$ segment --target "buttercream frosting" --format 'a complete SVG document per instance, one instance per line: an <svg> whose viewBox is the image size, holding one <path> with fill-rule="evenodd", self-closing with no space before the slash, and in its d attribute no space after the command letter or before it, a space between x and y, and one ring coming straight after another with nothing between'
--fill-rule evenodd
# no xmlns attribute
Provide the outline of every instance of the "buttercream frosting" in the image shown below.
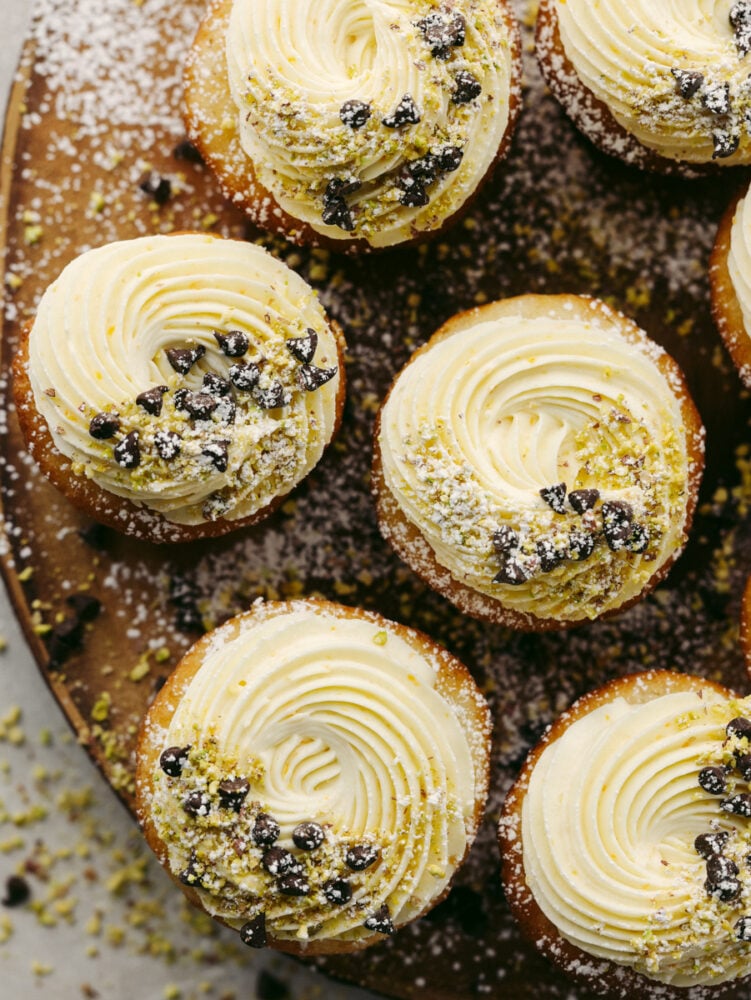
<svg viewBox="0 0 751 1000"><path fill-rule="evenodd" d="M577 317L501 315L481 310L446 336L437 336L399 375L381 412L379 443L383 479L404 517L422 533L438 562L456 580L518 612L571 621L595 617L638 595L651 577L684 543L690 464L680 398L656 362L662 350L650 342L635 343L622 336L612 313L601 309L598 319L586 322ZM602 534L605 504L628 504L634 521L645 528L650 541L640 552L607 544ZM597 489L598 503L582 517L565 498L558 512L539 493L561 483L569 490ZM516 535L514 561L521 566L523 579L510 582L496 580L503 560L496 531L508 527ZM540 555L566 551L582 530L597 540L589 557L560 559L552 569L543 565Z"/></svg>
<svg viewBox="0 0 751 1000"><path fill-rule="evenodd" d="M747 196L740 200L736 208L731 228L727 265L734 292L741 310L745 330L751 337L751 202Z"/></svg>
<svg viewBox="0 0 751 1000"><path fill-rule="evenodd" d="M736 923L751 906L751 891L744 874L751 838L750 819L724 811L717 796L710 795L698 784L699 773L707 764L721 762L726 723L751 712L751 699L736 701L704 687L701 692L673 692L636 704L621 696L580 716L543 750L532 771L522 806L521 829L525 878L537 904L566 940L596 957L631 967L650 978L683 987L729 980L751 972L750 944L738 938ZM736 899L724 902L707 890L707 863L695 846L696 837L723 830L729 834L724 854L737 860L742 890ZM736 784L745 791L747 784L728 774L728 796Z"/></svg>
<svg viewBox="0 0 751 1000"><path fill-rule="evenodd" d="M197 524L220 516L230 520L251 516L297 484L317 463L335 428L338 381L336 340L314 292L299 276L258 246L201 234L178 234L118 242L89 251L71 262L43 295L30 333L28 370L35 405L47 423L56 448L71 461L73 474L89 477L103 489L158 512L174 524ZM312 365L329 373L329 380L315 391L306 391L301 382L300 363L287 346L290 339L307 337L312 329L318 338ZM201 420L182 408L180 391L213 397L212 412ZM232 366L258 364L258 385L244 392L233 383ZM119 427L105 439L91 436L92 418L115 413ZM171 350L194 350L200 355L185 373L178 372L168 358ZM133 468L115 449L132 433L138 436L139 461ZM239 333L248 340L247 352L229 356L216 338ZM158 415L137 402L138 395L161 386ZM279 391L281 405L271 408L260 394ZM206 376L220 376L219 388L206 387Z"/></svg>
<svg viewBox="0 0 751 1000"><path fill-rule="evenodd" d="M460 686L464 694L457 700L440 680L437 661L408 641L378 616L349 617L297 604L282 614L258 610L219 629L176 707L166 732L149 735L163 746L188 745L193 749L178 781L157 770L150 810L157 832L167 846L169 867L178 875L192 861L211 865L201 902L208 911L238 927L263 912L267 929L277 939L335 938L354 942L372 935L363 922L385 906L395 926L413 919L444 891L475 834L477 798L483 796L486 777L482 770L487 732L477 730L476 714L483 701L468 676ZM252 828L259 811L274 818L281 831L276 844L296 855L311 889L307 895L293 899L280 894L252 846ZM187 788L211 791L229 770L249 778L248 808L238 815L216 808L216 798L206 818L188 818L182 805ZM292 832L302 822L315 822L326 832L323 845L313 852L295 851ZM351 871L343 860L348 847L370 844L379 859L362 872ZM337 877L348 881L353 895L344 905L327 902L322 887ZM470 703L476 719L464 715ZM237 841L250 846L237 852Z"/></svg>
<svg viewBox="0 0 751 1000"><path fill-rule="evenodd" d="M426 0L326 0L312 5L284 0L233 0L226 40L228 73L242 148L251 160L258 179L288 214L333 239L363 238L374 246L387 246L440 227L474 192L496 157L510 118L510 91L518 75L515 29L507 11L495 0L460 0L440 6ZM442 50L430 41L433 36L421 23L429 16L453 25L455 17L463 18L463 27ZM345 207L352 221L324 221L332 183L360 187L346 194ZM384 125L406 97L415 105L411 119L400 125ZM427 155L434 157L430 180L424 172L404 182L410 162L425 164ZM405 196L406 189L416 192L415 179L426 198ZM447 149L454 161L436 165ZM463 78L466 86L457 101L458 86Z"/></svg>

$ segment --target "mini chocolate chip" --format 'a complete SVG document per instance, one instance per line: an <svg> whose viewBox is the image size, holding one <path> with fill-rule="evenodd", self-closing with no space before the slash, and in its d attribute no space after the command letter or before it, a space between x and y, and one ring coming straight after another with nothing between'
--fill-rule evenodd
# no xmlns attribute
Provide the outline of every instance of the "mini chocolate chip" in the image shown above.
<svg viewBox="0 0 751 1000"><path fill-rule="evenodd" d="M195 888L203 888L205 879L207 874L206 867L203 862L199 862L194 853L192 853L189 860L187 867L178 874L179 881L185 885Z"/></svg>
<svg viewBox="0 0 751 1000"><path fill-rule="evenodd" d="M729 835L725 830L720 832L703 834L697 836L694 842L694 848L703 858L708 859L713 856L721 854L725 847L729 839Z"/></svg>
<svg viewBox="0 0 751 1000"><path fill-rule="evenodd" d="M342 178L334 177L328 182L323 196L324 204L341 200L359 190L363 183L355 177L348 180Z"/></svg>
<svg viewBox="0 0 751 1000"><path fill-rule="evenodd" d="M256 845L269 847L277 841L281 832L278 822L268 814L264 813L258 813L251 835L253 840Z"/></svg>
<svg viewBox="0 0 751 1000"><path fill-rule="evenodd" d="M221 350L227 357L238 358L247 353L250 343L248 336L240 331L232 330L225 333L220 331L214 330L214 336Z"/></svg>
<svg viewBox="0 0 751 1000"><path fill-rule="evenodd" d="M519 547L520 539L518 532L506 525L503 525L494 532L492 540L495 551L501 555L508 555Z"/></svg>
<svg viewBox="0 0 751 1000"><path fill-rule="evenodd" d="M288 401L282 383L275 379L267 388L263 389L256 387L253 392L253 399L260 408L269 410L279 408L287 405Z"/></svg>
<svg viewBox="0 0 751 1000"><path fill-rule="evenodd" d="M175 404L178 409L187 412L192 419L199 420L207 420L217 408L218 404L218 400L207 393L196 392L188 390L179 394L175 393Z"/></svg>
<svg viewBox="0 0 751 1000"><path fill-rule="evenodd" d="M444 60L449 58L452 48L464 46L466 35L466 23L464 17L460 14L445 14L441 12L433 11L415 24L429 46L431 53L435 58Z"/></svg>
<svg viewBox="0 0 751 1000"><path fill-rule="evenodd" d="M167 385L160 385L154 387L139 394L136 398L136 403L151 415L158 416L161 414L163 403L163 394L168 391Z"/></svg>
<svg viewBox="0 0 751 1000"><path fill-rule="evenodd" d="M387 905L383 904L377 911L365 919L363 926L367 929L383 934L390 935L396 931Z"/></svg>
<svg viewBox="0 0 751 1000"><path fill-rule="evenodd" d="M451 99L454 104L462 105L470 102L479 96L482 91L482 86L475 76L467 70L459 70L454 76L455 87Z"/></svg>
<svg viewBox="0 0 751 1000"><path fill-rule="evenodd" d="M7 878L5 885L5 895L0 901L3 906L10 908L23 905L30 899L31 895L30 887L27 881L21 876L14 875Z"/></svg>
<svg viewBox="0 0 751 1000"><path fill-rule="evenodd" d="M61 622L56 622L47 638L48 646L48 669L57 670L69 659L72 654L81 648L83 639L83 622L77 618L66 618Z"/></svg>
<svg viewBox="0 0 751 1000"><path fill-rule="evenodd" d="M98 440L106 440L112 438L120 428L120 421L119 414L115 412L103 412L94 416L91 420L89 426L89 432L90 436Z"/></svg>
<svg viewBox="0 0 751 1000"><path fill-rule="evenodd" d="M266 919L265 914L261 913L244 924L240 929L240 936L243 943L250 947L259 949L265 947L267 943L266 926Z"/></svg>
<svg viewBox="0 0 751 1000"><path fill-rule="evenodd" d="M308 364L312 361L317 349L318 341L318 334L313 328L307 328L305 336L292 338L286 340L285 345L292 355L301 363Z"/></svg>
<svg viewBox="0 0 751 1000"><path fill-rule="evenodd" d="M462 149L457 146L445 146L434 151L434 158L439 170L444 173L453 172L457 170L461 164L464 154Z"/></svg>
<svg viewBox="0 0 751 1000"><path fill-rule="evenodd" d="M329 902L333 904L340 905L346 904L352 897L353 892L351 884L346 879L333 879L324 883L322 887L324 895Z"/></svg>
<svg viewBox="0 0 751 1000"><path fill-rule="evenodd" d="M639 524L635 524L625 547L631 552L639 554L645 552L648 547L650 539L650 534L649 530L645 525Z"/></svg>
<svg viewBox="0 0 751 1000"><path fill-rule="evenodd" d="M199 816L205 817L209 814L211 806L211 801L209 797L206 793L198 791L194 791L185 798L182 804L184 811L189 815L195 818Z"/></svg>
<svg viewBox="0 0 751 1000"><path fill-rule="evenodd" d="M228 446L229 442L224 440L217 440L207 443L203 448L201 454L207 457L218 472L226 472L228 465Z"/></svg>
<svg viewBox="0 0 751 1000"><path fill-rule="evenodd" d="M718 766L709 766L701 769L698 775L698 783L708 793L714 795L724 794L727 787L726 778L726 774L723 768Z"/></svg>
<svg viewBox="0 0 751 1000"><path fill-rule="evenodd" d="M152 197L158 206L163 206L170 199L172 192L172 186L169 178L161 177L158 173L151 171L142 175L138 184L140 190Z"/></svg>
<svg viewBox="0 0 751 1000"><path fill-rule="evenodd" d="M562 482L539 490L539 494L546 503L552 508L555 513L561 514L565 514L565 506L564 502L566 497L567 488L566 483Z"/></svg>
<svg viewBox="0 0 751 1000"><path fill-rule="evenodd" d="M431 152L422 157L414 160L408 161L403 168L398 181L399 184L407 183L411 180L420 182L424 185L430 184L435 181L438 171L436 160Z"/></svg>
<svg viewBox="0 0 751 1000"><path fill-rule="evenodd" d="M630 539L633 528L633 509L627 502L615 500L603 503L602 507L603 529L607 543L611 550L616 551L622 550Z"/></svg>
<svg viewBox="0 0 751 1000"><path fill-rule="evenodd" d="M343 198L335 198L325 203L322 215L322 220L324 224L338 227L348 232L354 231L355 225L352 213L349 207Z"/></svg>
<svg viewBox="0 0 751 1000"><path fill-rule="evenodd" d="M299 872L293 872L280 876L277 881L277 888L280 893L287 896L298 897L305 896L310 893L310 884L303 874Z"/></svg>
<svg viewBox="0 0 751 1000"><path fill-rule="evenodd" d="M310 851L314 850L321 846L325 840L325 833L323 829L319 824L309 821L300 824L293 829L292 834L293 843L300 849Z"/></svg>
<svg viewBox="0 0 751 1000"><path fill-rule="evenodd" d="M713 132L712 137L714 146L712 159L723 159L732 156L738 148L740 143L740 134L736 132L723 131Z"/></svg>
<svg viewBox="0 0 751 1000"><path fill-rule="evenodd" d="M210 371L204 374L202 384L202 388L208 393L216 397L224 398L231 393L231 383L214 372Z"/></svg>
<svg viewBox="0 0 751 1000"><path fill-rule="evenodd" d="M751 941L751 916L741 916L734 926L736 937L739 940L748 942Z"/></svg>
<svg viewBox="0 0 751 1000"><path fill-rule="evenodd" d="M302 870L301 865L289 851L277 846L272 846L262 856L261 863L264 869L270 874L276 876L286 875L292 873L299 874Z"/></svg>
<svg viewBox="0 0 751 1000"><path fill-rule="evenodd" d="M239 390L243 392L249 392L257 385L260 378L260 369L258 365L254 363L236 364L231 366L229 370L229 377L233 385Z"/></svg>
<svg viewBox="0 0 751 1000"><path fill-rule="evenodd" d="M378 859L380 855L380 851L375 845L367 843L354 845L347 850L345 857L345 864L351 870L359 872L365 870L374 864Z"/></svg>
<svg viewBox="0 0 751 1000"><path fill-rule="evenodd" d="M736 717L727 723L725 730L728 738L736 737L740 739L745 738L751 740L751 720L745 717Z"/></svg>
<svg viewBox="0 0 751 1000"><path fill-rule="evenodd" d="M420 181L408 176L402 176L398 182L401 189L399 197L400 203L406 207L423 207L429 204L430 198L424 186Z"/></svg>
<svg viewBox="0 0 751 1000"><path fill-rule="evenodd" d="M751 754L741 754L736 758L735 765L744 780L751 782Z"/></svg>
<svg viewBox="0 0 751 1000"><path fill-rule="evenodd" d="M189 162L198 165L203 164L203 157L197 148L189 140L183 140L174 147L172 151L173 158L179 161Z"/></svg>
<svg viewBox="0 0 751 1000"><path fill-rule="evenodd" d="M345 125L353 129L358 129L365 125L371 115L371 108L370 104L354 99L346 102L340 108L339 115L341 122Z"/></svg>
<svg viewBox="0 0 751 1000"><path fill-rule="evenodd" d="M723 83L711 84L706 87L702 96L702 103L707 110L716 115L723 115L728 114L731 108L729 83L725 82Z"/></svg>
<svg viewBox="0 0 751 1000"><path fill-rule="evenodd" d="M135 468L140 465L141 457L138 431L131 431L125 438L116 445L113 451L113 455L117 464L124 468L129 469Z"/></svg>
<svg viewBox="0 0 751 1000"><path fill-rule="evenodd" d="M175 746L169 747L162 752L160 756L160 766L164 773L171 777L180 777L191 747L188 745L183 747Z"/></svg>
<svg viewBox="0 0 751 1000"><path fill-rule="evenodd" d="M740 793L723 800L720 804L721 808L725 811L733 814L745 817L751 817L751 795L747 793Z"/></svg>
<svg viewBox="0 0 751 1000"><path fill-rule="evenodd" d="M708 880L704 882L704 888L709 895L714 896L722 902L730 902L736 899L740 896L742 890L742 886L739 880L734 877L728 877L715 882Z"/></svg>
<svg viewBox="0 0 751 1000"><path fill-rule="evenodd" d="M407 93L402 98L396 107L392 114L382 119L382 124L389 128L398 128L404 125L415 124L421 122L421 116L418 108L412 97Z"/></svg>
<svg viewBox="0 0 751 1000"><path fill-rule="evenodd" d="M571 491L568 496L569 503L575 512L581 515L587 511L593 509L600 497L600 493L597 489L582 489Z"/></svg>
<svg viewBox="0 0 751 1000"><path fill-rule="evenodd" d="M724 880L738 875L739 871L737 864L731 859L720 855L714 855L707 860L706 867L708 880L713 883L718 884Z"/></svg>
<svg viewBox="0 0 751 1000"><path fill-rule="evenodd" d="M250 786L249 781L242 777L223 779L219 784L218 791L220 805L224 808L239 812L249 792Z"/></svg>
<svg viewBox="0 0 751 1000"><path fill-rule="evenodd" d="M689 99L696 94L704 82L704 75L697 71L674 68L670 70L676 81L676 92L685 99Z"/></svg>
<svg viewBox="0 0 751 1000"><path fill-rule="evenodd" d="M741 57L745 56L751 49L751 4L745 0L741 0L732 6L729 12L729 20L732 27L738 52Z"/></svg>
<svg viewBox="0 0 751 1000"><path fill-rule="evenodd" d="M90 594L78 593L67 597L66 602L73 610L78 621L86 623L94 621L99 615L102 609L102 604L100 600Z"/></svg>
<svg viewBox="0 0 751 1000"><path fill-rule="evenodd" d="M563 562L567 554L565 550L561 550L556 548L553 542L547 539L544 539L537 542L536 547L537 554L540 559L540 567L544 573L550 572Z"/></svg>
<svg viewBox="0 0 751 1000"><path fill-rule="evenodd" d="M218 405L215 411L216 418L222 422L228 424L233 424L235 420L237 409L237 405L233 399L228 397L224 397L219 399Z"/></svg>
<svg viewBox="0 0 751 1000"><path fill-rule="evenodd" d="M297 373L297 381L305 391L312 392L320 388L332 379L337 374L338 370L337 366L325 369L308 364L302 364Z"/></svg>
<svg viewBox="0 0 751 1000"><path fill-rule="evenodd" d="M167 359L173 369L180 374L187 374L195 363L205 355L205 348L203 344L199 344L191 348L169 348L165 351Z"/></svg>
<svg viewBox="0 0 751 1000"><path fill-rule="evenodd" d="M181 436L175 432L168 430L158 430L154 436L154 445L158 455L165 461L169 461L175 458L180 454L181 448Z"/></svg>
<svg viewBox="0 0 751 1000"><path fill-rule="evenodd" d="M515 586L523 584L529 579L529 575L525 569L513 558L508 558L500 570L493 579L493 583L502 583Z"/></svg>

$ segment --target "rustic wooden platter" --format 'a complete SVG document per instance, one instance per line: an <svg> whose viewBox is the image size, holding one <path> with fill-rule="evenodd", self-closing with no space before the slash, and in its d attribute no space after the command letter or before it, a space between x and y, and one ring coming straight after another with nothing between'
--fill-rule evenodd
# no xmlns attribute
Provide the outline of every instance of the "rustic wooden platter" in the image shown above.
<svg viewBox="0 0 751 1000"><path fill-rule="evenodd" d="M512 153L464 222L440 242L360 260L295 248L257 233L224 201L204 167L184 158L180 117L180 64L201 13L201 1L41 0L8 109L0 178L2 242L6 246L0 442L5 581L38 664L73 728L126 806L132 809L134 737L145 707L181 654L197 636L257 598L316 594L373 609L428 632L462 658L486 689L496 717L493 784L487 819L459 885L433 915L366 953L318 962L325 972L395 997L463 1000L478 996L559 1000L579 994L519 939L501 896L494 829L505 792L544 726L578 695L613 676L650 665L697 672L747 691L736 633L741 594L751 563L751 457L748 400L710 322L706 267L717 223L733 191L749 177L726 171L719 179L685 182L644 176L603 158L575 133L543 88L527 44L525 106ZM519 635L467 620L430 592L389 552L379 538L367 485L373 414L395 371L445 318L473 304L528 291L574 291L601 295L631 315L682 363L708 430L708 459L700 509L688 549L664 585L649 599L616 619L561 634ZM8 373L20 323L31 314L41 291L79 251L108 241L179 228L200 228L262 241L312 283L349 338L349 396L341 437L314 474L271 521L220 541L173 548L136 543L86 521L40 477L23 451L9 397ZM170 180L172 196L160 207L138 187L146 169ZM529 44L532 5L517 0Z"/></svg>

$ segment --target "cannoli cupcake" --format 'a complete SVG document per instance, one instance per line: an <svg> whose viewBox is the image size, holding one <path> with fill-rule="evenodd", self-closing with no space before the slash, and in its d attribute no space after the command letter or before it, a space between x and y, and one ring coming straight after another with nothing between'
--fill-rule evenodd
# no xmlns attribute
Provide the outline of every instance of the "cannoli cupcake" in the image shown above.
<svg viewBox="0 0 751 1000"><path fill-rule="evenodd" d="M508 902L525 935L556 964L595 993L621 998L658 997L668 1000L703 1000L722 995L735 995L751 973L751 822L751 698L741 699L717 684L695 677L660 670L622 678L581 699L555 723L529 757L507 798L499 828L504 886Z"/></svg>
<svg viewBox="0 0 751 1000"><path fill-rule="evenodd" d="M630 320L598 301L586 297L529 295L496 303L453 317L417 352L396 379L380 412L376 427L373 484L382 534L416 573L468 615L533 631L565 627L624 609L662 580L686 541L703 464L703 429L677 364Z"/></svg>
<svg viewBox="0 0 751 1000"><path fill-rule="evenodd" d="M604 0L596 4L588 0L541 0L537 25L537 51L542 70L550 89L579 129L603 151L638 166L666 173L696 174L710 165L734 165L751 163L751 136L749 130L751 53L751 2L719 0L708 4L690 0L677 4L663 0Z"/></svg>
<svg viewBox="0 0 751 1000"><path fill-rule="evenodd" d="M751 202L747 190L741 195L734 198L721 221L710 261L710 281L713 316L718 329L745 385L751 389Z"/></svg>
<svg viewBox="0 0 751 1000"><path fill-rule="evenodd" d="M89 251L70 263L43 295L34 320L24 330L14 365L15 400L21 427L29 449L45 474L71 501L96 520L142 539L173 542L221 534L262 520L313 469L339 425L344 393L341 334L328 320L312 289L283 263L255 245L193 232L123 241Z"/></svg>
<svg viewBox="0 0 751 1000"><path fill-rule="evenodd" d="M487 705L463 665L427 637L370 613L323 602L300 601L257 606L203 638L188 652L154 702L141 727L137 767L137 812L148 842L191 900L238 931L246 945L310 954L347 952L375 944L426 911L444 896L475 835L487 794L490 722Z"/></svg>
<svg viewBox="0 0 751 1000"><path fill-rule="evenodd" d="M520 36L506 0L457 0L440 6L431 0L388 1L363 7L338 0L292 5L280 0L214 0L198 32L185 72L186 123L190 137L218 178L226 195L262 226L300 243L310 242L344 250L394 246L441 230L474 196L496 162L506 154L520 106Z"/></svg>

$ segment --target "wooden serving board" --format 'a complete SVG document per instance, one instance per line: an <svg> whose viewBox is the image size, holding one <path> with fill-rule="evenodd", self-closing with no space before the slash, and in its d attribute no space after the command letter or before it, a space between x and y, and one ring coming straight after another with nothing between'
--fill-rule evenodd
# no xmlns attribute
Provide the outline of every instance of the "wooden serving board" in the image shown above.
<svg viewBox="0 0 751 1000"><path fill-rule="evenodd" d="M457 888L430 916L365 954L320 960L323 971L394 997L461 1000L479 996L556 1000L577 995L517 934L501 897L494 829L505 792L543 727L577 696L615 675L657 665L687 670L746 689L736 630L740 595L751 564L749 403L714 331L708 308L707 259L719 218L734 189L748 177L728 170L718 179L688 182L647 177L603 158L575 133L543 88L527 45L525 107L511 154L465 220L440 242L359 260L300 249L265 238L225 203L204 167L172 155L180 139L180 65L201 13L201 0L80 0L41 0L9 106L2 156L2 234L7 253L1 357L4 424L0 425L1 484L6 543L3 569L9 592L40 668L77 734L127 807L132 808L134 736L147 704L177 659L199 634L260 597L315 595L367 607L428 632L464 660L488 693L496 719L493 781L487 819ZM476 303L527 292L587 292L607 299L633 317L683 365L707 427L708 462L700 509L687 551L665 585L640 605L613 620L543 637L515 634L466 619L427 589L388 551L379 537L367 486L373 413L396 370L445 318ZM90 246L152 232L200 227L264 242L314 285L349 339L349 397L339 441L294 498L266 524L218 541L173 548L139 544L88 523L40 477L23 451L8 394L8 373L20 323L30 315L41 291L70 259ZM172 197L159 208L137 186L146 168L171 180ZM73 595L95 597L102 611L89 623L77 621ZM533 11L518 0L518 13L531 25Z"/></svg>

